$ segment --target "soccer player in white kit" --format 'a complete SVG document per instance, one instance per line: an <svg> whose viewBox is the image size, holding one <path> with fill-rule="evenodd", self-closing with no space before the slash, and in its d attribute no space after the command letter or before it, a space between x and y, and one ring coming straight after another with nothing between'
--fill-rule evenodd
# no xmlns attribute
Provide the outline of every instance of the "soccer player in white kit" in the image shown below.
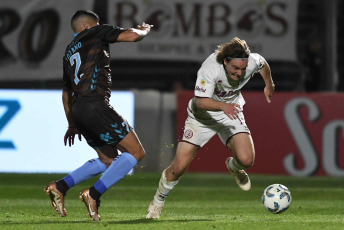
<svg viewBox="0 0 344 230"><path fill-rule="evenodd" d="M264 58L260 55L256 53L251 53L245 41L235 37L231 42L220 45L217 50L204 61L198 72L195 90L195 95L190 101L187 108L188 116L185 122L183 138L178 144L175 157L171 164L163 172L155 195L153 200L148 207L146 218L159 218L166 198L171 190L178 182L181 175L186 171L198 149L205 145L216 133L223 143L231 150L233 157L229 157L225 162L226 167L235 178L238 185L242 190L247 191L251 188L251 183L247 174L244 170L252 166L255 158L255 153L253 141L248 128L246 124L243 112L243 108L245 101L240 91L245 84L253 77L255 73L260 73L265 83L264 92L267 102L271 103L271 98L274 92L275 86L272 79L270 67Z"/></svg>

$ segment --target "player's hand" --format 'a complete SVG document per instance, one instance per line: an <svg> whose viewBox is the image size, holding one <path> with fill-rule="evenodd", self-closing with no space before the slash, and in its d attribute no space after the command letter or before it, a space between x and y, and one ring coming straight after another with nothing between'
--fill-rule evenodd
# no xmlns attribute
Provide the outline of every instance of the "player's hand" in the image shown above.
<svg viewBox="0 0 344 230"><path fill-rule="evenodd" d="M234 120L238 118L239 119L238 115L240 107L240 105L239 104L229 103L231 104L225 103L222 110L231 120Z"/></svg>
<svg viewBox="0 0 344 230"><path fill-rule="evenodd" d="M73 146L74 142L75 135L78 135L79 140L81 141L81 134L79 130L75 127L69 127L66 132L64 138L64 143L66 147L67 144L67 139L70 147L72 144Z"/></svg>
<svg viewBox="0 0 344 230"><path fill-rule="evenodd" d="M265 96L268 103L272 102L271 101L272 96L274 93L275 89L275 85L273 83L272 86L268 87L269 86L265 86L264 91Z"/></svg>
<svg viewBox="0 0 344 230"><path fill-rule="evenodd" d="M147 24L144 22L143 21L142 25L138 25L137 28L137 29L142 30L146 30L150 31L150 29L154 26L152 25Z"/></svg>

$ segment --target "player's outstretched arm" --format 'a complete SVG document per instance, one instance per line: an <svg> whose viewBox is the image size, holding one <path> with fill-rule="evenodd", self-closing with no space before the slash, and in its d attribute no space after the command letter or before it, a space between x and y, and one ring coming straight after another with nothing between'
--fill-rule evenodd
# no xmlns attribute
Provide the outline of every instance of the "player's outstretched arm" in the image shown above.
<svg viewBox="0 0 344 230"><path fill-rule="evenodd" d="M120 42L136 42L141 40L146 36L148 35L153 25L145 24L147 23L143 22L142 25L138 25L137 28L138 29L132 28L131 28L123 32L118 36L117 41Z"/></svg>
<svg viewBox="0 0 344 230"><path fill-rule="evenodd" d="M272 78L271 74L271 70L267 62L265 61L264 60L264 65L262 69L261 68L260 73L265 83L264 93L267 101L269 104L271 101L272 96L275 90L275 85Z"/></svg>

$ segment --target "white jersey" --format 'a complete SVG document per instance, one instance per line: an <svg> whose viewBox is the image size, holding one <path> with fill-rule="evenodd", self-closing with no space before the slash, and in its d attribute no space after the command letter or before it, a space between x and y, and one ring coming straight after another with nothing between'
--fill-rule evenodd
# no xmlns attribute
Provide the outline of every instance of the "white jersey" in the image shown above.
<svg viewBox="0 0 344 230"><path fill-rule="evenodd" d="M241 111L245 103L245 101L240 91L245 84L258 72L259 72L264 65L264 58L260 55L256 53L251 53L248 59L248 63L245 76L239 82L238 86L232 86L229 84L225 70L222 64L219 64L216 60L217 51L208 57L203 63L197 74L197 79L195 87L194 93L196 97L207 98L211 98L217 101L220 101L228 103L235 103L240 105ZM194 100L190 100L189 108L197 118L204 119L209 119L209 115L216 120L225 114L221 111L205 111L195 107Z"/></svg>

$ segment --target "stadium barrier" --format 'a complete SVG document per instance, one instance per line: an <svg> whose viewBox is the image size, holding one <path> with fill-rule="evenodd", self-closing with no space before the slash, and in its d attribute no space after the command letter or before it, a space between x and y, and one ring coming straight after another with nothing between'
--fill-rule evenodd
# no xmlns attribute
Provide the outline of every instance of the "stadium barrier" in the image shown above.
<svg viewBox="0 0 344 230"><path fill-rule="evenodd" d="M344 176L344 93L275 93L270 104L266 102L263 92L243 92L246 103L244 110L247 125L251 131L255 145L256 155L255 164L248 171L249 173L264 174L274 174L300 176ZM85 139L81 142L77 141L73 147L64 147L63 138L67 125L63 109L60 90L0 90L0 172L68 172L79 166L89 159L97 157L95 152L87 146ZM134 171L143 171L160 172L169 165L174 156L178 137L182 134L182 130L186 116L186 107L189 100L193 95L193 91L182 91L176 95L175 93L165 93L154 90L134 90L130 92L113 92L111 102L115 109L133 124L138 135L146 151L146 156ZM190 172L227 172L224 163L225 159L232 154L224 146L216 136L198 152L188 170ZM13 162L14 157L21 160ZM72 159L67 162L65 158Z"/></svg>

